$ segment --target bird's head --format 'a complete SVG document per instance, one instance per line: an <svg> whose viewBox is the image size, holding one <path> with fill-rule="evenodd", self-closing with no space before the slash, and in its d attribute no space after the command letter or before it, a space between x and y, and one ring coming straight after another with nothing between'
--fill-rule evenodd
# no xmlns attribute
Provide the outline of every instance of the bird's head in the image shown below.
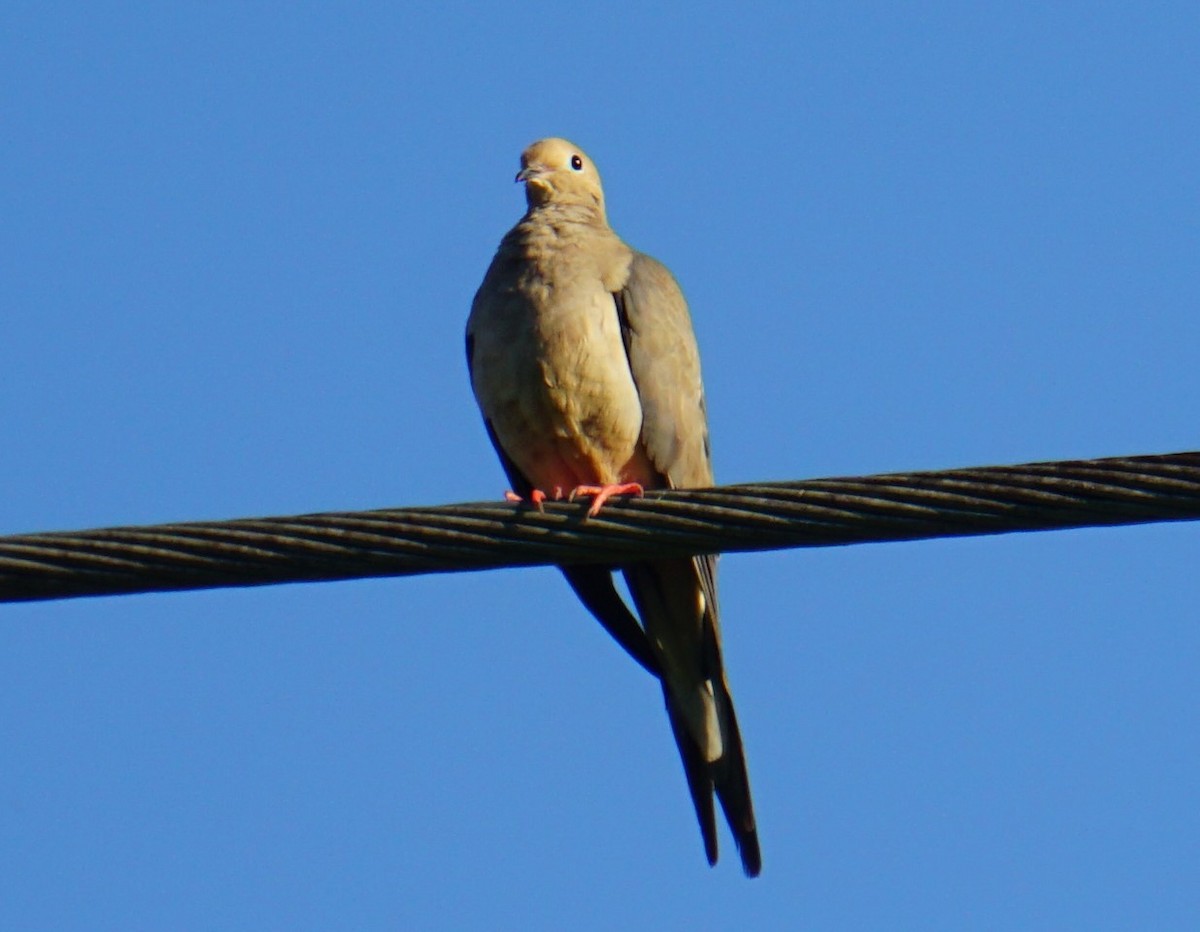
<svg viewBox="0 0 1200 932"><path fill-rule="evenodd" d="M602 187L595 165L581 149L570 142L560 138L546 138L533 143L522 153L520 170L514 180L525 184L527 202L531 207L546 204L578 205L595 208L603 215L604 208Z"/></svg>

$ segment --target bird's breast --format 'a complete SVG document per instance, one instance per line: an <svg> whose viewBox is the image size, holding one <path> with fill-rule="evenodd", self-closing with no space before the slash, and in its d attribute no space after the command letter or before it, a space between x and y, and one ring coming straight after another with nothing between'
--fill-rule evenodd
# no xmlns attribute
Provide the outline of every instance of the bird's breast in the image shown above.
<svg viewBox="0 0 1200 932"><path fill-rule="evenodd" d="M476 395L505 452L534 486L549 491L558 486L568 489L580 484L609 483L638 478L625 474L638 446L642 417L637 391L629 368L613 297L598 280L527 276L509 291L496 323L474 327L473 381Z"/></svg>

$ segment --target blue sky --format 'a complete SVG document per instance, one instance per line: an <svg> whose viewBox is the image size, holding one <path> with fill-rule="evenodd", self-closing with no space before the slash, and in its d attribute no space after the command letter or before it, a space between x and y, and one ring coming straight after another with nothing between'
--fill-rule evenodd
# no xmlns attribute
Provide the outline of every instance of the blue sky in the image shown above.
<svg viewBox="0 0 1200 932"><path fill-rule="evenodd" d="M704 359L717 477L734 482L1199 449L1200 17L1195 4L769 4L523 5L8 3L0 17L0 533L467 501L498 497L505 486L467 388L461 336L470 301L498 240L523 209L513 178L521 148L542 135L572 137L599 163L615 229L672 267L689 297ZM1195 928L1200 916L1199 526L1184 524L733 556L721 561L726 658L748 752L766 866L759 881L742 878L726 834L720 866L707 868L656 684L609 642L551 569L0 607L0 925L19 929L638 928Z"/></svg>

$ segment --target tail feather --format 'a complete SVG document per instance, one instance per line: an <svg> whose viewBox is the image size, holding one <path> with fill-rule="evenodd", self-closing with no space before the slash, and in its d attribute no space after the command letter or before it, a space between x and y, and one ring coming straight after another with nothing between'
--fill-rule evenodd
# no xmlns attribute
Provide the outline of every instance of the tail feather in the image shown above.
<svg viewBox="0 0 1200 932"><path fill-rule="evenodd" d="M728 692L722 681L717 688L724 749L722 756L712 763L707 762L665 684L663 689L666 708L682 761L686 779L699 824L708 863L713 866L719 858L713 797L715 793L735 841L745 874L752 878L761 873L761 855L742 741Z"/></svg>
<svg viewBox="0 0 1200 932"><path fill-rule="evenodd" d="M726 753L712 766L712 783L728 824L735 839L745 874L752 878L761 873L761 855L745 757L741 736L729 692L723 677L717 685L718 698Z"/></svg>
<svg viewBox="0 0 1200 932"><path fill-rule="evenodd" d="M683 716L677 709L664 682L663 690L666 709L682 761L686 779L702 835L707 860L710 866L716 865L718 855L717 834L713 798L713 781L709 771L710 767L690 733Z"/></svg>
<svg viewBox="0 0 1200 932"><path fill-rule="evenodd" d="M714 563L711 558L653 560L621 567L645 631L645 648L653 655L654 667L644 662L660 679L671 727L678 747L709 865L716 864L718 853L714 792L738 847L744 872L752 878L761 872L761 856L742 741L725 675L720 643ZM617 613L598 599L583 600L612 631Z"/></svg>

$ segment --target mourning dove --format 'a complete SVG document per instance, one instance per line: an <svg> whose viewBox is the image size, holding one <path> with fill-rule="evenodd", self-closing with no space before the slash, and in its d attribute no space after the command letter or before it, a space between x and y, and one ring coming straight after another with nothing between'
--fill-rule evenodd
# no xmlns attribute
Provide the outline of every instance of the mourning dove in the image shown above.
<svg viewBox="0 0 1200 932"><path fill-rule="evenodd" d="M553 138L534 142L522 155L517 181L524 182L528 211L503 239L473 301L466 332L467 356L473 389L490 437L517 496L536 502L570 493L592 496L591 515L608 496L654 488L708 487L713 481L698 352L684 297L670 272L656 260L629 248L608 225L600 179L593 162L571 142ZM761 859L742 743L722 663L714 556L629 563L621 567L642 624L616 592L610 567L562 567L576 594L618 642L660 680L710 864L717 862L714 790L729 823L747 876L760 873Z"/></svg>

